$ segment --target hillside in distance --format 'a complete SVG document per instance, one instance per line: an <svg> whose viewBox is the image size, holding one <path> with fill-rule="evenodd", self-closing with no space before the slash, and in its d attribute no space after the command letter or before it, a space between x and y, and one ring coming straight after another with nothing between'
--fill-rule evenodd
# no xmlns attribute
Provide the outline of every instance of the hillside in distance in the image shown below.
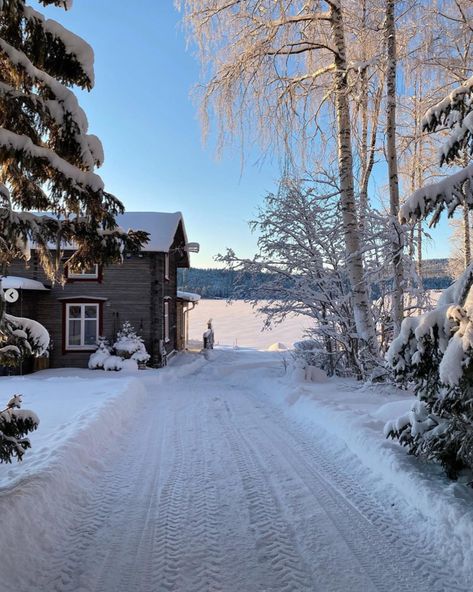
<svg viewBox="0 0 473 592"><path fill-rule="evenodd" d="M203 299L226 299L231 298L252 299L256 287L271 280L271 274L265 273L241 273L225 269L209 268L202 269L198 268L179 269L178 281L179 289L185 291L200 294ZM428 259L423 261L423 280L425 289L443 289L449 286L453 281L448 272L448 259Z"/></svg>

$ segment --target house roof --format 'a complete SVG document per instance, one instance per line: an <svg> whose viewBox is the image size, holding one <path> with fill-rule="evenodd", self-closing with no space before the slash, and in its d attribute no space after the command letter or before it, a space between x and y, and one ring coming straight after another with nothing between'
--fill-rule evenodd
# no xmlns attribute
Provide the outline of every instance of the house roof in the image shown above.
<svg viewBox="0 0 473 592"><path fill-rule="evenodd" d="M177 293L177 298L188 302L194 302L194 303L198 302L201 298L199 294L182 291L178 290Z"/></svg>
<svg viewBox="0 0 473 592"><path fill-rule="evenodd" d="M181 212L168 213L166 212L136 212L128 211L123 214L117 216L116 219L118 225L125 230L142 230L150 233L149 242L143 247L142 251L159 252L169 252L180 224L182 224L182 228L186 246L188 242L182 214Z"/></svg>
<svg viewBox="0 0 473 592"><path fill-rule="evenodd" d="M2 287L4 290L12 288L14 289L47 291L48 289L40 282L36 280L28 278L13 276L2 276Z"/></svg>

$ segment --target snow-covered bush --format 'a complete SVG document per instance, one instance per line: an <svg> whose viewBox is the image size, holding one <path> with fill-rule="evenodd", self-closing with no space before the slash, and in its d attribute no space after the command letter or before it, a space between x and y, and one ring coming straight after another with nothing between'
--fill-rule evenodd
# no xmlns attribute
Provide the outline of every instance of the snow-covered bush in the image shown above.
<svg viewBox="0 0 473 592"><path fill-rule="evenodd" d="M130 359L126 359L122 360L121 367L122 370L132 371L136 371L140 368L138 368L138 363L135 359L131 358Z"/></svg>
<svg viewBox="0 0 473 592"><path fill-rule="evenodd" d="M450 477L456 477L461 469L473 469L473 265L471 265L455 283L443 293L435 309L420 316L404 319L399 336L392 343L387 354L387 359L398 379L413 384L419 401L408 415L388 423L385 430L387 436L395 438L408 447L409 452L441 463ZM459 205L473 209L473 164L437 183L417 190L401 207L400 220L413 222L433 213L433 225L437 222L441 213L445 208L451 216ZM473 116L473 77L427 112L423 122L424 128L430 131L446 127L453 129L441 153L441 164L453 161L471 145L473 136L470 122Z"/></svg>
<svg viewBox="0 0 473 592"><path fill-rule="evenodd" d="M330 354L326 351L321 343L315 339L307 339L298 341L293 344L293 350L292 354L294 359L295 366L304 369L308 367L317 367L327 371L331 366Z"/></svg>
<svg viewBox="0 0 473 592"><path fill-rule="evenodd" d="M109 355L105 360L103 364L103 369L107 371L117 371L122 370L123 366L123 360L121 357L114 355Z"/></svg>
<svg viewBox="0 0 473 592"><path fill-rule="evenodd" d="M408 448L410 453L440 462L445 468L449 476L455 477L462 468L473 468L473 287L473 266L470 266L459 279L443 293L435 309L420 316L406 319L402 324L401 332L388 351L387 359L399 381L413 384L419 401L414 404L409 414L387 424L385 430L387 436L397 439Z"/></svg>
<svg viewBox="0 0 473 592"><path fill-rule="evenodd" d="M39 420L36 414L31 411L21 409L21 405L22 401L21 396L17 394L12 397L7 404L6 408L0 411L0 462L5 463L11 463L13 458L21 460L26 450L31 447L29 439L25 437L31 431L36 430L39 424Z"/></svg>
<svg viewBox="0 0 473 592"><path fill-rule="evenodd" d="M97 350L90 356L88 364L89 369L103 369L105 361L111 356L111 349L108 344L107 340L103 337L99 337Z"/></svg>
<svg viewBox="0 0 473 592"><path fill-rule="evenodd" d="M90 369L119 370L137 370L140 364L142 366L150 359L150 355L148 354L142 337L138 335L130 323L126 320L117 334L116 339L111 348L105 338L99 338L98 348L89 358L88 366Z"/></svg>
<svg viewBox="0 0 473 592"><path fill-rule="evenodd" d="M17 317L4 313L3 326L0 332L0 363L5 366L16 366L22 361L31 356L37 357L48 355L48 349L50 342L49 334L45 327L38 322L31 319Z"/></svg>
<svg viewBox="0 0 473 592"><path fill-rule="evenodd" d="M144 341L141 336L138 335L135 330L129 322L125 321L117 334L117 339L113 345L113 349L116 355L119 356L125 360L130 358L139 363L145 363L150 359L150 355L147 353Z"/></svg>

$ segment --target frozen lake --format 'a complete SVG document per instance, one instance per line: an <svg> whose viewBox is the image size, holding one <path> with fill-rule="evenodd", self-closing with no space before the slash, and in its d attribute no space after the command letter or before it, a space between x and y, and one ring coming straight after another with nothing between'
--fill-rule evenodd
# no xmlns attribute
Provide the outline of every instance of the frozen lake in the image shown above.
<svg viewBox="0 0 473 592"><path fill-rule="evenodd" d="M213 320L216 344L244 347L250 347L258 349L265 349L277 342L283 342L289 349L294 342L303 338L304 331L311 326L311 320L300 315L288 318L283 322L277 325L271 330L263 330L264 317L257 314L250 304L241 300L228 304L226 300L204 300L199 302L195 309L190 312L189 338L193 341L201 341L209 319Z"/></svg>

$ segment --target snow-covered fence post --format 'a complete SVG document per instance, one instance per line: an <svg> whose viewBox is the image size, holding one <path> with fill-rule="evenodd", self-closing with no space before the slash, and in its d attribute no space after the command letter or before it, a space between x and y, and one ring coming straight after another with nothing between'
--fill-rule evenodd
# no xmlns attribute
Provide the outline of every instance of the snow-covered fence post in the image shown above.
<svg viewBox="0 0 473 592"><path fill-rule="evenodd" d="M204 332L203 337L203 346L204 350L211 349L213 349L214 345L214 333L212 323L212 319L209 319L208 323L207 324L207 330Z"/></svg>

